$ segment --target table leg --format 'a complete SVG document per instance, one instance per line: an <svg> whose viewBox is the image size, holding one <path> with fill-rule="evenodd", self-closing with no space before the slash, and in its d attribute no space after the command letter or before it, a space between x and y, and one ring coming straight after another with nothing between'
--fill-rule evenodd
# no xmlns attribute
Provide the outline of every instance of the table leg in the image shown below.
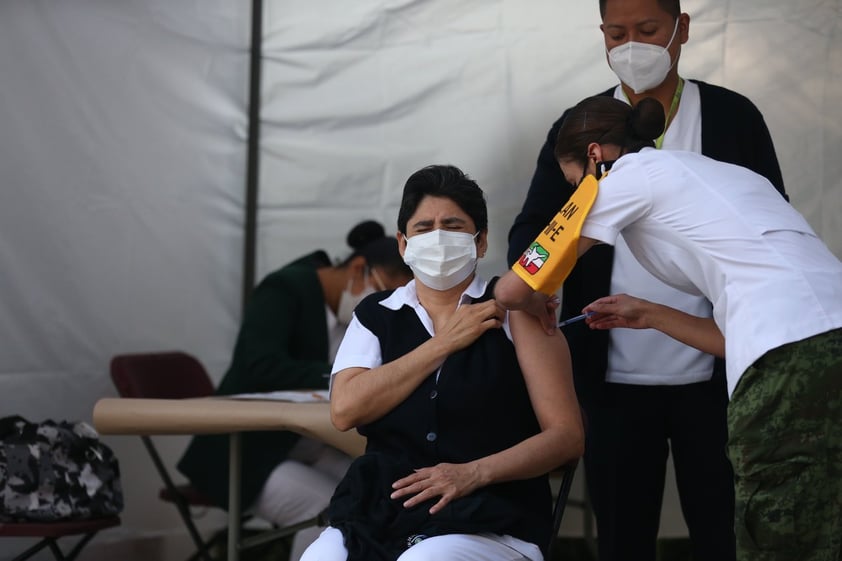
<svg viewBox="0 0 842 561"><path fill-rule="evenodd" d="M228 532L227 561L239 561L239 555L241 516L240 500L241 468L241 433L231 433L229 439L229 494L228 517Z"/></svg>

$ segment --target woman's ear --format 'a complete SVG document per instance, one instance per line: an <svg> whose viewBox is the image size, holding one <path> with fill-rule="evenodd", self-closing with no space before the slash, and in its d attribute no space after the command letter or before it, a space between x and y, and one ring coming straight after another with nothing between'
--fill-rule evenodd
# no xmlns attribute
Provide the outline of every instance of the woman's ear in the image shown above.
<svg viewBox="0 0 842 561"><path fill-rule="evenodd" d="M592 142L587 146L587 151L588 159L595 162L599 162L604 161L603 156L602 150L602 146L596 142Z"/></svg>
<svg viewBox="0 0 842 561"><path fill-rule="evenodd" d="M403 257L406 249L406 243L407 243L405 235L400 232L396 232L396 237L398 244L399 253L401 257Z"/></svg>
<svg viewBox="0 0 842 561"><path fill-rule="evenodd" d="M477 255L479 258L483 258L487 250L488 244L488 239L487 237L488 233L487 229L479 232L476 243L477 243Z"/></svg>

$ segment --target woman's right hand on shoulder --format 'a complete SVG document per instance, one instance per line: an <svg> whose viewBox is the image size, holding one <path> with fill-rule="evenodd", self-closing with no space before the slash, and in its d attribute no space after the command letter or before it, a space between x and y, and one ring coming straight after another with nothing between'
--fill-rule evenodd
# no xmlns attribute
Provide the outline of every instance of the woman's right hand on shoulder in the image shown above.
<svg viewBox="0 0 842 561"><path fill-rule="evenodd" d="M458 307L454 314L450 317L442 328L437 330L435 337L447 342L452 352L463 349L471 344L489 329L501 327L505 316L505 311L498 306L494 300L473 304L464 304Z"/></svg>

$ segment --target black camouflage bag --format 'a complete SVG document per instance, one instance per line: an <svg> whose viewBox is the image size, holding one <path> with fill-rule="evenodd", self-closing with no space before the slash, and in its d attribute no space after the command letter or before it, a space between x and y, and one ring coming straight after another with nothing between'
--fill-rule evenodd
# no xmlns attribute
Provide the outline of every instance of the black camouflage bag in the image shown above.
<svg viewBox="0 0 842 561"><path fill-rule="evenodd" d="M50 521L88 518L117 514L123 509L123 501L118 462L111 449L99 440L97 432L85 422L48 421L33 423L19 416L0 417L0 521Z"/></svg>

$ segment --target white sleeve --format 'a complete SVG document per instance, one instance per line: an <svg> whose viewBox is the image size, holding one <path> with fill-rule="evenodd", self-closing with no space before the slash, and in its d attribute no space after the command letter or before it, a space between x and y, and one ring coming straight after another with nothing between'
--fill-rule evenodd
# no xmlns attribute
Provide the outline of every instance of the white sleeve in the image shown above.
<svg viewBox="0 0 842 561"><path fill-rule="evenodd" d="M374 368L382 365L382 357L378 338L368 329L362 325L354 314L337 351L331 373L330 384L331 388L334 377L337 372L350 367Z"/></svg>
<svg viewBox="0 0 842 561"><path fill-rule="evenodd" d="M625 228L648 214L651 209L651 199L648 179L641 166L621 161L600 183L597 197L582 227L581 236L594 239L607 244L614 245L619 234Z"/></svg>

